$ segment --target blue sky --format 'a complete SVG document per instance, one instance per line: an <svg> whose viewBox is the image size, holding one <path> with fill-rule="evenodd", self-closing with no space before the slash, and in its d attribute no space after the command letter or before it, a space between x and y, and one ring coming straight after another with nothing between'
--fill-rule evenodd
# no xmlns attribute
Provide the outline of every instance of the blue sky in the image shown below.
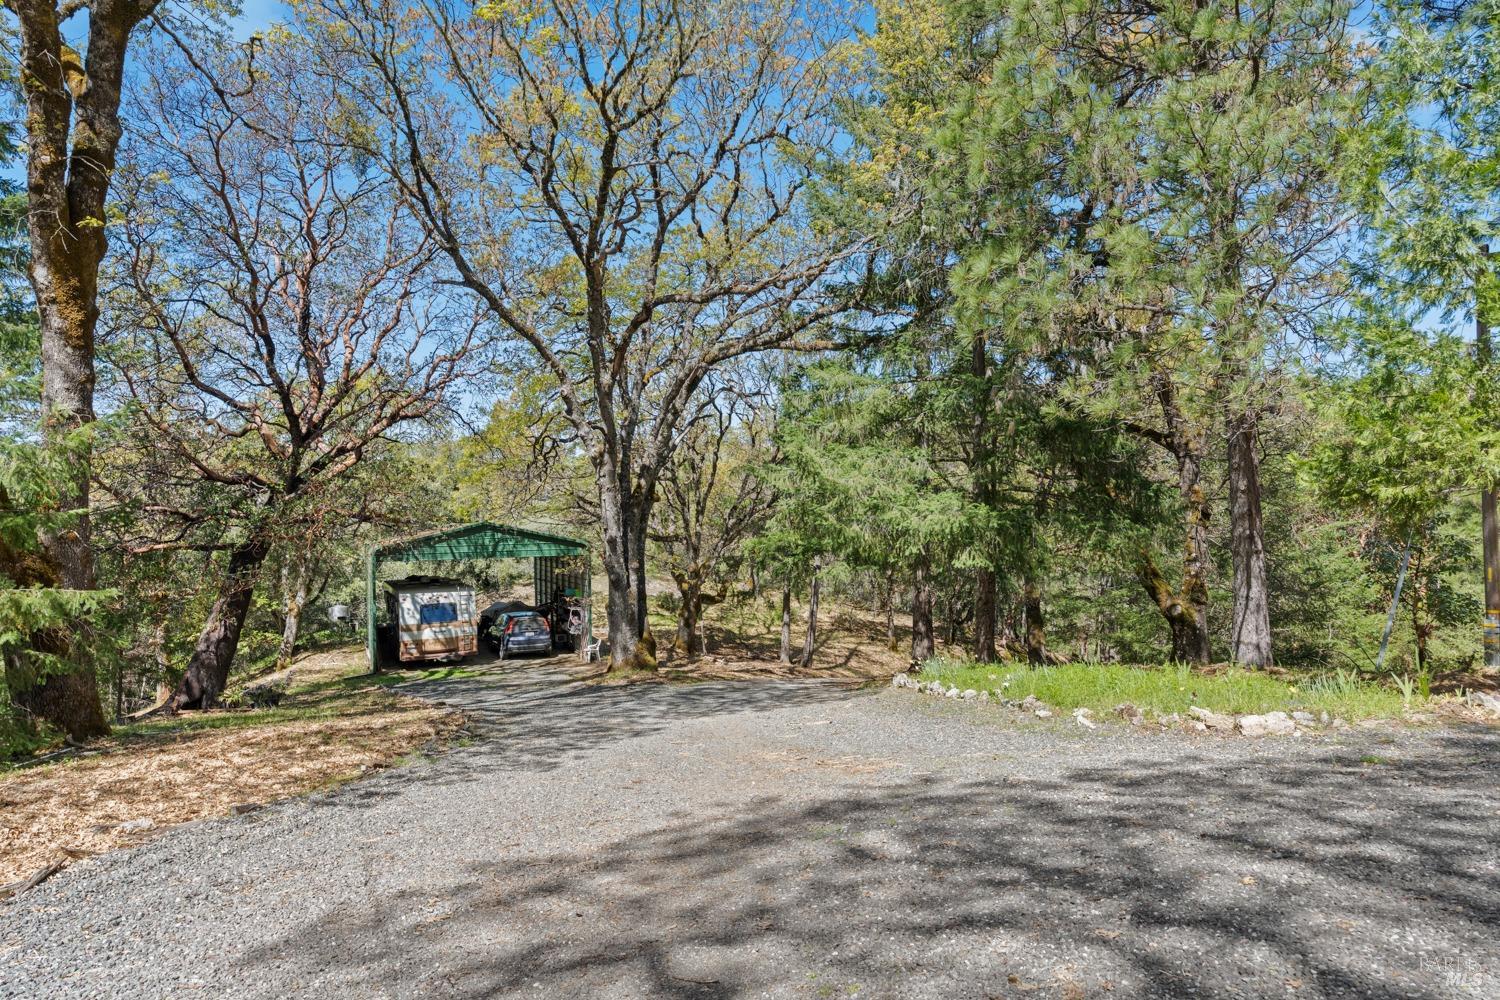
<svg viewBox="0 0 1500 1000"><path fill-rule="evenodd" d="M279 20L285 20L289 14L288 8L279 0L242 0L240 16L234 19L235 34L245 38Z"/></svg>

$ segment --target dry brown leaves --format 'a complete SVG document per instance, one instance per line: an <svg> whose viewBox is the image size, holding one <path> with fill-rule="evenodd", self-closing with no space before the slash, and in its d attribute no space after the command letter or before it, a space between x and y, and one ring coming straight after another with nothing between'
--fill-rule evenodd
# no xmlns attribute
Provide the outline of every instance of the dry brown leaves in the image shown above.
<svg viewBox="0 0 1500 1000"><path fill-rule="evenodd" d="M154 733L105 744L95 756L0 774L0 884L19 880L48 865L134 844L178 823L222 815L331 786L386 765L459 729L463 717L412 699L380 691L334 693L331 716L213 729L192 729L194 717L185 717L183 731Z"/></svg>

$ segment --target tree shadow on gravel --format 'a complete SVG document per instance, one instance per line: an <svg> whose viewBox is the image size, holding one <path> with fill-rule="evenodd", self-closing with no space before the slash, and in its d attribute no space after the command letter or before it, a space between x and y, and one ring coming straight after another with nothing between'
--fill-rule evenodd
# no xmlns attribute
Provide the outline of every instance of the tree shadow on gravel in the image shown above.
<svg viewBox="0 0 1500 1000"><path fill-rule="evenodd" d="M314 922L243 960L339 971L354 995L473 998L503 996L658 997L842 996L887 997L1342 997L1381 1000L1494 996L1500 988L1500 874L1494 859L1500 735L1475 729L1432 736L1399 751L1396 763L1372 762L1346 746L1227 764L1190 750L1168 762L1123 753L1116 766L1069 769L1052 778L955 773L917 778L809 776L795 804L767 796L723 818L676 823L592 853L504 859L464 869L448 884L392 889L363 908ZM605 736L587 731L561 736L553 748L582 746ZM658 712L689 711L692 701L661 703ZM705 690L699 711L714 711L718 695Z"/></svg>
<svg viewBox="0 0 1500 1000"><path fill-rule="evenodd" d="M851 685L839 682L721 681L675 685L659 684L606 687L576 684L576 673L544 667L494 674L482 679L405 684L400 691L461 710L470 719L476 740L449 755L436 773L424 774L421 780L462 780L478 772L505 770L546 772L575 758L629 739L651 735L684 721L844 702L854 695ZM397 784L412 777L398 772L388 777ZM376 797L392 789L371 790Z"/></svg>

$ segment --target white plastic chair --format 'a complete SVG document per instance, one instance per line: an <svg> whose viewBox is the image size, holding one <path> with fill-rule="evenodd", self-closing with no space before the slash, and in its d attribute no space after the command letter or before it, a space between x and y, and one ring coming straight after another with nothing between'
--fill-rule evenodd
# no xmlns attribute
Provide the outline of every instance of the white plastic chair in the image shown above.
<svg viewBox="0 0 1500 1000"><path fill-rule="evenodd" d="M590 633L583 649L585 663L591 663L600 658L602 638L594 636Z"/></svg>

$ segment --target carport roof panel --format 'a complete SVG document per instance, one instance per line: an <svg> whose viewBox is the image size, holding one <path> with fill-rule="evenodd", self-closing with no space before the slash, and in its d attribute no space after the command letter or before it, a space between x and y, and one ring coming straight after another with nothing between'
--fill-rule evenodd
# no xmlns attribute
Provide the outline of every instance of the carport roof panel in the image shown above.
<svg viewBox="0 0 1500 1000"><path fill-rule="evenodd" d="M584 555L588 551L586 543L569 538L486 522L477 522L387 541L376 546L372 554L378 561L397 561L416 562Z"/></svg>

